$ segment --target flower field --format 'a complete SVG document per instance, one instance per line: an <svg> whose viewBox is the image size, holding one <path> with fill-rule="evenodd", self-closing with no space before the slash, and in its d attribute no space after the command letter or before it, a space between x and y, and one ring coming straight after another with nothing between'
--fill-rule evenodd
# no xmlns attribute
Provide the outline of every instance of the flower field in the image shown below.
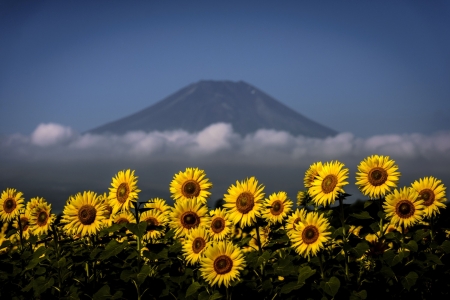
<svg viewBox="0 0 450 300"><path fill-rule="evenodd" d="M294 202L284 190L266 195L265 185L253 177L235 181L214 207L207 207L212 185L203 169L190 168L175 174L169 188L174 204L170 205L162 198L149 198L138 189L138 178L133 170L123 170L114 175L108 192L101 194L86 190L69 197L61 214L53 215L50 203L40 196L26 200L20 191L9 187L3 190L0 200L0 299L373 299L381 297L388 299L445 299L450 297L450 214L447 209L446 187L440 180L431 176L419 178L406 187L397 187L402 172L389 156L373 155L361 160L354 175L339 161L316 162L306 170ZM344 190L352 181L367 198L348 205L349 195Z"/></svg>

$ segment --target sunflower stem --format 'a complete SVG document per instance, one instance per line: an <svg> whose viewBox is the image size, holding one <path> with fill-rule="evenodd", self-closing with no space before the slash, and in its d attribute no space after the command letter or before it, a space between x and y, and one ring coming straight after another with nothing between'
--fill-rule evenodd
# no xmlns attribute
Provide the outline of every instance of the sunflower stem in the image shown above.
<svg viewBox="0 0 450 300"><path fill-rule="evenodd" d="M19 215L21 215L19 212L18 219L19 232L19 236L21 247L21 255L23 252L23 247L24 249L23 240L23 231L21 221L21 216Z"/></svg>
<svg viewBox="0 0 450 300"><path fill-rule="evenodd" d="M59 239L55 224L52 224L52 231L54 236L55 252L57 263L60 259L60 254ZM61 274L61 269L58 263L58 286L59 298L61 298L62 281Z"/></svg>
<svg viewBox="0 0 450 300"><path fill-rule="evenodd" d="M324 279L323 263L323 253L322 253L319 255L318 256L320 269L321 271L321 278Z"/></svg>
<svg viewBox="0 0 450 300"><path fill-rule="evenodd" d="M383 199L381 196L378 201L379 210L381 214L379 224L380 238L379 236L380 241L381 239L384 235L383 224L383 219L382 215L383 211L382 205Z"/></svg>
<svg viewBox="0 0 450 300"><path fill-rule="evenodd" d="M344 211L343 200L344 196L343 195L339 195L338 197L340 209L340 218L342 227L343 237L344 246L348 245L347 244L347 239L345 225L345 218ZM343 249L344 253L345 261L344 259L345 265L345 270L346 280L350 279L349 278L349 272L348 259L349 261L347 250L346 252L345 248Z"/></svg>
<svg viewBox="0 0 450 300"><path fill-rule="evenodd" d="M259 251L259 254L262 255L262 250L260 237L259 228L258 222L256 222L256 226L255 227L256 229L257 239Z"/></svg>

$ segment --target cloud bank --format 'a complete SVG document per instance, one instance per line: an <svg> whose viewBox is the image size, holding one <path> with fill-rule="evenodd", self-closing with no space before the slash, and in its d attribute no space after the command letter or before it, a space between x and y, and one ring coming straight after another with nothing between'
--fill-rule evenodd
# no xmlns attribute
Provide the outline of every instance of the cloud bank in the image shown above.
<svg viewBox="0 0 450 300"><path fill-rule="evenodd" d="M373 154L388 155L396 161L402 174L400 185L409 185L413 181L425 176L434 176L442 180L446 185L450 185L450 131L438 132L432 135L413 134L395 135L379 135L364 139L356 137L350 133L343 133L324 139L294 136L286 132L262 129L245 136L236 134L230 124L221 123L213 124L198 133L190 133L182 130L162 132L132 132L122 135L109 135L81 134L70 128L59 124L49 123L40 125L28 136L17 134L0 138L0 163L3 170L0 174L0 188L13 187L26 189L35 194L44 190L62 201L75 192L90 189L100 192L108 190L111 178L118 170L130 168L135 170L140 179L140 189L154 196L169 197L168 186L174 174L188 167L204 168L213 183L216 199L222 197L229 185L250 176L254 176L267 185L267 193L285 189L294 199L296 191L302 189L304 173L312 162L336 160L343 162L350 170L349 187L350 192L359 193L354 185L357 166L362 159Z"/></svg>

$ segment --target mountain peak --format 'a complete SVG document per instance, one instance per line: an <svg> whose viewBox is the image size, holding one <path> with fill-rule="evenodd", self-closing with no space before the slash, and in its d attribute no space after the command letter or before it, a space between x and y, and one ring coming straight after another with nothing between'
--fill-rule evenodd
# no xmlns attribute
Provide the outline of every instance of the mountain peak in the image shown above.
<svg viewBox="0 0 450 300"><path fill-rule="evenodd" d="M231 124L235 132L244 135L254 132L259 129L271 129L289 132L294 135L301 135L321 138L334 135L338 133L305 117L253 86L243 81L236 82L225 80L221 81L209 80L201 80L183 88L153 105L134 114L101 126L90 131L92 133L103 133L122 134L129 131L141 130L146 131L163 131L181 129L191 132L197 132L214 123L222 122Z"/></svg>

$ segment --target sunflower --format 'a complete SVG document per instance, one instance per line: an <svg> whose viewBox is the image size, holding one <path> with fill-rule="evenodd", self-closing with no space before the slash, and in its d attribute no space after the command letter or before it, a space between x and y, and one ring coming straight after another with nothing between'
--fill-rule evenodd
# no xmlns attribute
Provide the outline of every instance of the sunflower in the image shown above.
<svg viewBox="0 0 450 300"><path fill-rule="evenodd" d="M101 229L106 213L106 206L102 204L97 194L91 191L86 191L82 193L84 194L78 193L68 201L64 208L61 223L65 223L64 229L70 234L80 234L82 238L87 235L92 235L97 233Z"/></svg>
<svg viewBox="0 0 450 300"><path fill-rule="evenodd" d="M22 237L27 240L30 235L31 230L29 230L30 228L30 211L28 210L26 210L22 213L20 213L20 218L19 216L20 221L20 225L22 232ZM19 222L16 217L15 219L14 217L13 226L13 227L17 229L19 232Z"/></svg>
<svg viewBox="0 0 450 300"><path fill-rule="evenodd" d="M232 228L232 223L229 219L225 209L217 208L214 210L210 211L210 219L208 223L210 224L209 229L209 233L211 237L214 241L218 241L226 239L230 235L232 231L231 226Z"/></svg>
<svg viewBox="0 0 450 300"><path fill-rule="evenodd" d="M186 235L190 230L198 227L207 225L207 217L206 215L208 211L207 207L203 205L200 201L195 198L194 199L188 200L184 199L176 202L174 206L170 215L171 221L169 225L175 232L175 237L182 237Z"/></svg>
<svg viewBox="0 0 450 300"><path fill-rule="evenodd" d="M422 220L425 211L424 210L425 206L423 205L424 201L418 198L419 194L413 188L405 187L399 190L395 189L391 194L386 195L386 200L383 206L386 216L390 220L392 224L407 228Z"/></svg>
<svg viewBox="0 0 450 300"><path fill-rule="evenodd" d="M135 217L134 216L131 212L127 211L121 211L111 216L112 219L114 224L121 224L136 223Z"/></svg>
<svg viewBox="0 0 450 300"><path fill-rule="evenodd" d="M228 193L224 197L225 204L223 206L228 210L230 219L236 224L240 223L240 227L251 226L256 222L256 217L260 217L260 212L262 205L264 195L263 191L264 187L263 185L258 185L258 181L255 177L251 177L242 182L236 181L236 186L232 185L228 190Z"/></svg>
<svg viewBox="0 0 450 300"><path fill-rule="evenodd" d="M210 245L211 244L209 235L207 230L203 227L198 227L191 230L186 236L185 242L183 244L183 253L186 258L188 264L194 265L195 263L199 262L203 255L203 254Z"/></svg>
<svg viewBox="0 0 450 300"><path fill-rule="evenodd" d="M144 208L151 208L160 211L162 214L167 215L170 213L171 209L172 208L168 205L167 204L165 200L160 198L151 198L144 206Z"/></svg>
<svg viewBox="0 0 450 300"><path fill-rule="evenodd" d="M172 198L176 200L183 200L197 198L202 204L206 204L208 198L210 194L208 190L212 187L212 183L210 183L208 178L205 177L206 175L204 171L197 168L186 168L185 172L180 172L174 175L174 177L170 184L170 190Z"/></svg>
<svg viewBox="0 0 450 300"><path fill-rule="evenodd" d="M30 212L37 206L45 201L46 200L42 197L33 197L35 198L31 198L26 204L26 210L28 210Z"/></svg>
<svg viewBox="0 0 450 300"><path fill-rule="evenodd" d="M230 286L231 281L239 279L240 271L243 270L246 264L241 250L231 242L227 241L222 241L213 245L206 250L203 258L201 261L201 265L200 270L204 279L208 282L210 286L214 286L217 283L219 287L223 284L226 287Z"/></svg>
<svg viewBox="0 0 450 300"><path fill-rule="evenodd" d="M297 197L297 206L302 206L306 205L309 196L308 195L307 189L302 191L298 191L297 194L296 199Z"/></svg>
<svg viewBox="0 0 450 300"><path fill-rule="evenodd" d="M297 208L293 214L288 217L286 225L286 232L288 236L291 236L292 233L297 230L296 226L301 222L302 222L306 219L307 211L305 208L299 209Z"/></svg>
<svg viewBox="0 0 450 300"><path fill-rule="evenodd" d="M253 228L250 233L250 234L252 238L250 239L247 251L257 251L259 250L259 246L264 247L268 245L269 243L269 239L270 227L268 226L266 227L259 227L259 232L260 242L258 242L258 238L256 230L256 228Z"/></svg>
<svg viewBox="0 0 450 300"><path fill-rule="evenodd" d="M239 227L236 225L232 224L232 239L235 239L240 240L243 236L243 230Z"/></svg>
<svg viewBox="0 0 450 300"><path fill-rule="evenodd" d="M345 181L348 177L348 168L343 168L344 164L340 162L336 161L335 162L331 161L324 164L320 170L318 170L318 174L313 182L309 188L308 193L312 198L313 201L318 207L319 205L326 206L334 203L339 193L344 193L343 187L349 183Z"/></svg>
<svg viewBox="0 0 450 300"><path fill-rule="evenodd" d="M111 227L113 223L112 215L112 211L113 209L109 203L108 196L106 192L101 195L98 196L100 203L105 206L105 212L103 222L103 227Z"/></svg>
<svg viewBox="0 0 450 300"><path fill-rule="evenodd" d="M292 245L296 252L305 257L315 256L320 249L324 248L324 244L330 240L330 226L328 220L317 212L309 212L303 222L299 222L296 226L296 230L291 233L290 237Z"/></svg>
<svg viewBox="0 0 450 300"><path fill-rule="evenodd" d="M358 172L356 174L356 184L361 192L365 195L373 199L379 198L385 196L391 189L396 187L399 180L400 172L397 171L398 167L393 160L392 160L387 156L372 155L361 161L358 167Z"/></svg>
<svg viewBox="0 0 450 300"><path fill-rule="evenodd" d="M262 216L269 224L282 223L283 221L292 210L291 208L293 204L291 200L287 196L287 192L281 191L277 193L272 193L268 198L264 200L264 207L262 211Z"/></svg>
<svg viewBox="0 0 450 300"><path fill-rule="evenodd" d="M143 239L149 241L153 241L157 239L163 235L163 231L159 230L156 229L155 226L164 226L167 222L167 216L159 211L160 210L150 210L144 212L140 215L140 219L141 223L143 221L147 222L147 230L144 236L143 235Z"/></svg>
<svg viewBox="0 0 450 300"><path fill-rule="evenodd" d="M439 213L439 209L442 208L443 210L447 206L443 203L447 201L445 195L446 187L440 182L442 181L430 176L415 181L412 186L419 194L418 198L423 200L424 210L424 217L431 217Z"/></svg>
<svg viewBox="0 0 450 300"><path fill-rule="evenodd" d="M138 195L140 191L137 187L137 176L134 175L134 170L132 171L129 169L125 171L119 171L117 175L112 178L111 188L109 188L109 204L113 209L112 213L114 214L121 210L130 210L131 202L136 202Z"/></svg>
<svg viewBox="0 0 450 300"><path fill-rule="evenodd" d="M9 222L18 216L21 209L23 209L24 205L23 193L18 191L13 188L8 188L2 192L0 199L0 220L4 222Z"/></svg>
<svg viewBox="0 0 450 300"><path fill-rule="evenodd" d="M30 214L30 229L33 234L38 236L42 235L47 234L50 227L54 222L56 218L56 214L51 214L51 204L48 204L45 200L41 200L43 201L33 209Z"/></svg>
<svg viewBox="0 0 450 300"><path fill-rule="evenodd" d="M319 174L319 172L322 168L323 167L322 162L316 162L311 165L305 173L304 181L304 185L306 188L310 188L312 185L314 181Z"/></svg>

